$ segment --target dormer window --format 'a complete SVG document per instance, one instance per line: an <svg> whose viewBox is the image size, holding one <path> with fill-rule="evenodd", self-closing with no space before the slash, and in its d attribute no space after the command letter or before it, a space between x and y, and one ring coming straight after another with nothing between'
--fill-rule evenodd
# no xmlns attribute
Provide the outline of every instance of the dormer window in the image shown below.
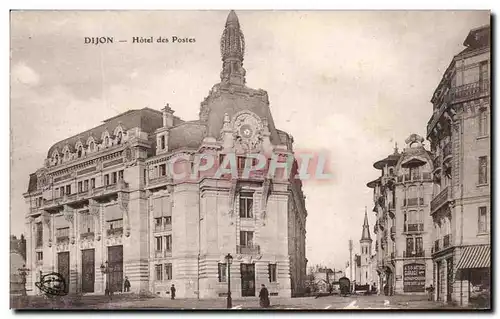
<svg viewBox="0 0 500 319"><path fill-rule="evenodd" d="M165 149L165 137L163 134L160 138L160 149L163 150Z"/></svg>
<svg viewBox="0 0 500 319"><path fill-rule="evenodd" d="M104 140L104 144L106 148L109 144L109 138L107 135Z"/></svg>
<svg viewBox="0 0 500 319"><path fill-rule="evenodd" d="M89 151L93 152L95 147L95 144L92 140L89 144Z"/></svg>
<svg viewBox="0 0 500 319"><path fill-rule="evenodd" d="M117 144L120 145L122 141L122 132L120 131L117 136Z"/></svg>
<svg viewBox="0 0 500 319"><path fill-rule="evenodd" d="M81 146L79 146L78 151L77 155L78 153L78 158L81 158L83 155L83 147Z"/></svg>

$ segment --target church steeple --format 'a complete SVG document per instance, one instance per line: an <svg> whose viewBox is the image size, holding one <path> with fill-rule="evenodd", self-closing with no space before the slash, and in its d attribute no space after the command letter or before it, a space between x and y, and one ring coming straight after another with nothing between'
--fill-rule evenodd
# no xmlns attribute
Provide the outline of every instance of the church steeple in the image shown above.
<svg viewBox="0 0 500 319"><path fill-rule="evenodd" d="M220 75L222 83L236 85L245 85L245 76L246 72L243 66L245 43L243 34L241 30L238 18L235 12L231 10L227 18L225 27L221 39L220 50L221 48L221 55L223 63L223 68Z"/></svg>
<svg viewBox="0 0 500 319"><path fill-rule="evenodd" d="M367 210L365 205L365 211L364 222L363 227L362 234L360 242L367 241L372 242L372 239L371 239L369 227L367 215Z"/></svg>

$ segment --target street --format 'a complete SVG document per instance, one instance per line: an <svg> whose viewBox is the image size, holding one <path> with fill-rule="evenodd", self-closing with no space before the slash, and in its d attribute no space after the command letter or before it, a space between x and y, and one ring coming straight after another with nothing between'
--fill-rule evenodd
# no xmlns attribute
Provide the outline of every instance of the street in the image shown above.
<svg viewBox="0 0 500 319"><path fill-rule="evenodd" d="M103 296L94 295L76 298L69 296L54 300L40 297L28 297L30 302L25 302L23 307L16 306L15 302L10 304L15 308L42 308L99 309L103 310L130 309L226 309L226 300L222 298L214 300L202 300L184 299L174 300L163 298L148 298L131 295L116 295L111 301ZM443 304L426 300L426 296L357 296L341 297L336 295L317 298L311 297L289 298L271 298L271 307L266 310L305 310L309 309L322 310L349 310L372 309L386 310L393 309L442 309L447 307ZM257 298L239 299L233 300L233 309L261 309Z"/></svg>

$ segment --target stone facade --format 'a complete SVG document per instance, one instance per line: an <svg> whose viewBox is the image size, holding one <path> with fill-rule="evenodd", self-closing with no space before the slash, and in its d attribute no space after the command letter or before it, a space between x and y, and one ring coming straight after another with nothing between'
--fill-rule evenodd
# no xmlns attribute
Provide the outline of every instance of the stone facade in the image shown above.
<svg viewBox="0 0 500 319"><path fill-rule="evenodd" d="M453 58L432 98L433 114L428 123L427 130L434 158L434 186L431 210L434 226L433 236L434 244L433 252L435 299L450 303L465 306L478 295L485 293L489 298L490 282L490 234L491 214L490 179L491 169L490 136L490 26L484 26L470 31L464 43L466 48Z"/></svg>
<svg viewBox="0 0 500 319"><path fill-rule="evenodd" d="M201 104L198 121L185 121L173 115L174 111L167 105L160 111L147 108L129 111L107 120L102 125L57 143L49 149L45 165L30 176L28 191L24 195L28 208L26 216L27 265L31 270L26 284L31 293L40 293L34 284L44 274L57 270L67 281L69 293L104 293L106 288L121 292L125 276L130 280L132 292L150 293L168 297L171 285L175 285L177 298L215 298L226 296L228 271L225 257L229 252L234 259L230 267L232 298L258 296L258 286L265 284L272 296L289 297L303 292L306 273L305 243L306 209L300 180L288 178L298 171L293 152L293 137L275 128L269 106L267 92L246 87L243 65L244 39L235 13L231 10L221 40L222 63L221 82L215 85ZM258 154L281 163L292 175L241 174L240 158L244 164L250 154ZM211 159L215 166L225 166L232 156L237 156L237 175L220 175L198 169ZM179 172L188 173L183 178Z"/></svg>
<svg viewBox="0 0 500 319"><path fill-rule="evenodd" d="M406 140L406 146L400 154L396 148L394 152L386 158L375 163L374 167L382 171L382 175L377 179L368 183L367 186L374 189L374 209L377 219L374 230L377 236L376 243L377 267L379 275L379 285L382 293L389 295L395 294L425 294L425 288L432 284L432 263L431 259L432 237L432 220L429 213L432 194L432 162L430 154L423 146L424 139L416 134L412 134Z"/></svg>

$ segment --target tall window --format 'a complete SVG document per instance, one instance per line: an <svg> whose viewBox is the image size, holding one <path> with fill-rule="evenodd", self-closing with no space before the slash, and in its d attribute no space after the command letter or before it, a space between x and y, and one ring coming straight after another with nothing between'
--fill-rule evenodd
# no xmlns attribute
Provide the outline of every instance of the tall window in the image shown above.
<svg viewBox="0 0 500 319"><path fill-rule="evenodd" d="M227 264L225 263L218 263L218 276L219 282L226 282L227 278Z"/></svg>
<svg viewBox="0 0 500 319"><path fill-rule="evenodd" d="M240 217L243 218L253 218L253 214L252 210L253 204L253 194L251 193L241 193L240 198L240 208L239 206L240 212Z"/></svg>
<svg viewBox="0 0 500 319"><path fill-rule="evenodd" d="M481 110L478 116L478 120L479 136L484 136L488 135L488 116L486 110L482 109L484 110Z"/></svg>
<svg viewBox="0 0 500 319"><path fill-rule="evenodd" d="M117 172L113 172L112 175L112 179L111 183L114 184L116 184L117 180Z"/></svg>
<svg viewBox="0 0 500 319"><path fill-rule="evenodd" d="M419 178L420 174L420 168L418 167L410 167L410 173L411 179L416 180Z"/></svg>
<svg viewBox="0 0 500 319"><path fill-rule="evenodd" d="M156 266L155 264L156 280L158 281L162 281L163 279L163 265L161 264L157 264Z"/></svg>
<svg viewBox="0 0 500 319"><path fill-rule="evenodd" d="M485 207L479 207L478 212L478 233L486 233L487 231L487 208Z"/></svg>
<svg viewBox="0 0 500 319"><path fill-rule="evenodd" d="M489 78L488 66L488 62L487 61L483 61L482 63L481 61L479 68L480 66L480 82L487 81Z"/></svg>
<svg viewBox="0 0 500 319"><path fill-rule="evenodd" d="M36 223L36 247L42 247L43 245L43 226L41 222L37 222L39 223Z"/></svg>
<svg viewBox="0 0 500 319"><path fill-rule="evenodd" d="M165 241L166 251L171 252L172 248L172 235L168 235L166 236L165 237Z"/></svg>
<svg viewBox="0 0 500 319"><path fill-rule="evenodd" d="M90 183L90 188L93 189L95 188L95 178L91 178Z"/></svg>
<svg viewBox="0 0 500 319"><path fill-rule="evenodd" d="M172 275L172 264L170 263L166 263L165 265L165 269L166 279L168 280L172 280L173 276Z"/></svg>
<svg viewBox="0 0 500 319"><path fill-rule="evenodd" d="M109 138L110 137L106 136L104 141L104 145L106 148L109 144Z"/></svg>
<svg viewBox="0 0 500 319"><path fill-rule="evenodd" d="M94 150L95 145L93 141L92 140L89 144L89 149L92 153Z"/></svg>
<svg viewBox="0 0 500 319"><path fill-rule="evenodd" d="M161 176L165 176L166 174L166 164L162 164L160 165L159 166L159 175Z"/></svg>
<svg viewBox="0 0 500 319"><path fill-rule="evenodd" d="M121 170L119 171L118 172L118 180L123 180L124 176L124 172L125 171Z"/></svg>
<svg viewBox="0 0 500 319"><path fill-rule="evenodd" d="M59 193L60 197L62 197L64 196L64 186L63 186L59 189L60 191L60 195Z"/></svg>
<svg viewBox="0 0 500 319"><path fill-rule="evenodd" d="M83 184L82 181L79 181L78 184L78 192L82 192L83 188Z"/></svg>
<svg viewBox="0 0 500 319"><path fill-rule="evenodd" d="M81 214L81 233L93 233L94 231L94 218L88 211Z"/></svg>
<svg viewBox="0 0 500 319"><path fill-rule="evenodd" d="M479 157L479 184L486 184L487 182L487 157L485 156L481 156L483 157Z"/></svg>
<svg viewBox="0 0 500 319"><path fill-rule="evenodd" d="M109 174L105 174L104 177L104 185L107 185L105 186L109 185L110 180L109 179Z"/></svg>
<svg viewBox="0 0 500 319"><path fill-rule="evenodd" d="M414 239L412 237L408 237L406 240L406 252L408 255L413 253L414 248Z"/></svg>
<svg viewBox="0 0 500 319"><path fill-rule="evenodd" d="M71 185L67 185L66 188L66 194L69 195L71 194Z"/></svg>
<svg viewBox="0 0 500 319"><path fill-rule="evenodd" d="M269 281L272 282L276 282L277 280L277 265L275 264L269 264L268 267L269 277Z"/></svg>
<svg viewBox="0 0 500 319"><path fill-rule="evenodd" d="M415 249L416 253L420 253L423 252L423 241L422 237L416 237L415 240Z"/></svg>
<svg viewBox="0 0 500 319"><path fill-rule="evenodd" d="M122 138L122 134L121 130L118 134L117 139L117 143L118 145L121 144Z"/></svg>
<svg viewBox="0 0 500 319"><path fill-rule="evenodd" d="M36 258L37 262L39 262L43 261L43 252L36 252Z"/></svg>
<svg viewBox="0 0 500 319"><path fill-rule="evenodd" d="M165 137L163 134L160 138L160 149L163 150L165 149Z"/></svg>
<svg viewBox="0 0 500 319"><path fill-rule="evenodd" d="M240 245L246 247L253 247L253 231L240 231Z"/></svg>
<svg viewBox="0 0 500 319"><path fill-rule="evenodd" d="M163 248L162 242L162 238L160 235L159 237L155 237L155 243L156 241L155 250L158 251L162 251L162 246Z"/></svg>
<svg viewBox="0 0 500 319"><path fill-rule="evenodd" d="M83 184L83 189L84 191L88 191L89 187L89 181L87 180L85 180Z"/></svg>

